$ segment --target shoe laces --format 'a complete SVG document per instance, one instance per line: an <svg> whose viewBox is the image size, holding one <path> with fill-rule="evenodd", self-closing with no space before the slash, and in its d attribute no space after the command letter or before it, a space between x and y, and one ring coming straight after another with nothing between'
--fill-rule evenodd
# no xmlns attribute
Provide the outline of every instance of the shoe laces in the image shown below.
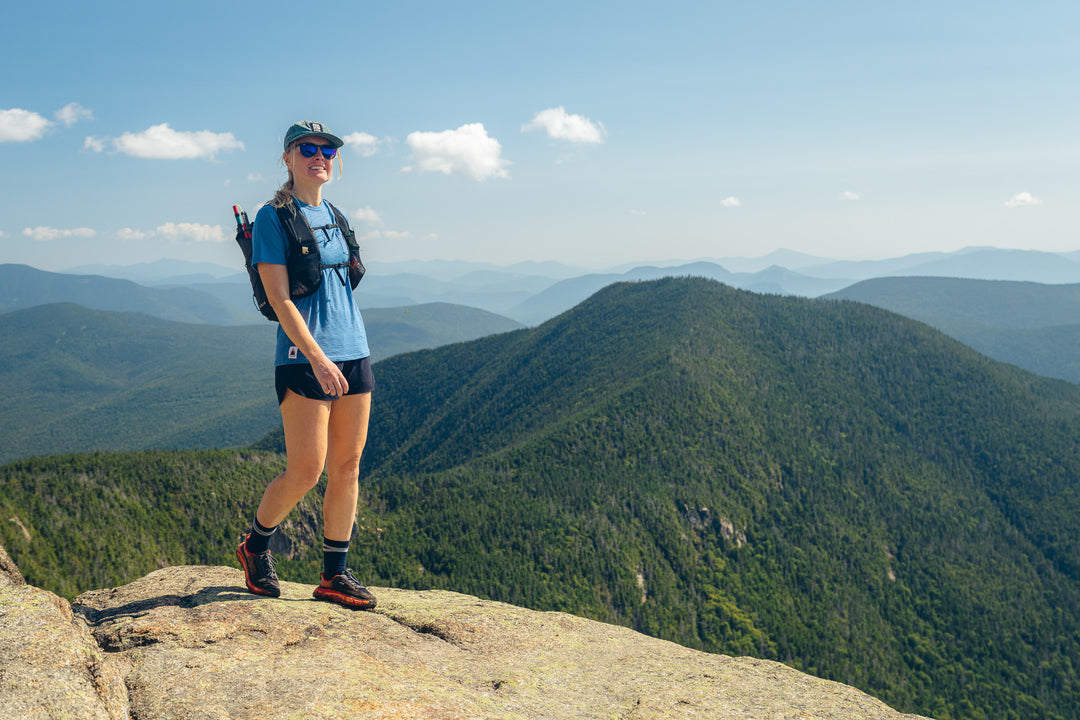
<svg viewBox="0 0 1080 720"><path fill-rule="evenodd" d="M253 557L259 575L270 579L277 580L275 564L275 559L269 552L255 554Z"/></svg>
<svg viewBox="0 0 1080 720"><path fill-rule="evenodd" d="M351 589L364 589L362 585L350 569L346 569L344 572L337 576L341 581L343 583Z"/></svg>

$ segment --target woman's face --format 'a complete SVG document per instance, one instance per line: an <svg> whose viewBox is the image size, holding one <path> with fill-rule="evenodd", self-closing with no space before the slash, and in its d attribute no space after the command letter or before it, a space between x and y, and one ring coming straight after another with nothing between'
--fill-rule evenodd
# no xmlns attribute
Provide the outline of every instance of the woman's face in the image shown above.
<svg viewBox="0 0 1080 720"><path fill-rule="evenodd" d="M294 181L309 184L322 184L330 181L334 159L324 158L321 152L317 152L313 157L307 158L302 155L298 147L299 143L308 143L316 145L330 147L330 143L326 139L315 137L304 137L295 142L285 154L284 159L287 168L292 171Z"/></svg>

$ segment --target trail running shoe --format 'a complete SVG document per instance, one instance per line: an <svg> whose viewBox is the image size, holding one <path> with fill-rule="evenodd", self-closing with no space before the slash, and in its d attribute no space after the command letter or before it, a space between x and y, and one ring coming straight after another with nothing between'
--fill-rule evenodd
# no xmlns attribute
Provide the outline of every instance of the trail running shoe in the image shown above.
<svg viewBox="0 0 1080 720"><path fill-rule="evenodd" d="M250 553L246 549L246 537L238 547L236 553L237 558L245 574L246 585L251 592L257 595L276 597L280 597L280 587L274 564L274 560L269 551L257 554Z"/></svg>
<svg viewBox="0 0 1080 720"><path fill-rule="evenodd" d="M340 604L349 607L359 609L367 609L374 608L377 602L375 596L368 590L362 586L350 569L328 580L324 575L320 574L320 583L313 593L314 598Z"/></svg>

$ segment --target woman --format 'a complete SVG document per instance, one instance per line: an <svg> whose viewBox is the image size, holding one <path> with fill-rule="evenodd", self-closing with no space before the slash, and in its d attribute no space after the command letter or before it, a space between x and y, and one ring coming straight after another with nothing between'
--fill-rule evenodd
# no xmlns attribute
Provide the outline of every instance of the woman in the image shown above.
<svg viewBox="0 0 1080 720"><path fill-rule="evenodd" d="M300 500L316 484L325 466L328 478L324 499L324 568L313 597L357 608L374 608L376 599L345 566L358 501L358 465L366 440L373 382L364 322L352 298L352 287L339 265L349 262L348 248L328 203L322 200L322 186L329 181L341 140L320 123L305 121L292 125L285 135L283 159L289 177L269 205L259 210L253 226L253 265L257 268L279 322L275 363L277 393L282 417L287 457L286 469L266 487L251 530L236 551L250 592L278 598L280 589L269 546L274 531ZM339 266L322 269L322 283L312 295L290 298L290 280L286 262L289 240L276 208L290 206L302 213L317 240L321 264Z"/></svg>

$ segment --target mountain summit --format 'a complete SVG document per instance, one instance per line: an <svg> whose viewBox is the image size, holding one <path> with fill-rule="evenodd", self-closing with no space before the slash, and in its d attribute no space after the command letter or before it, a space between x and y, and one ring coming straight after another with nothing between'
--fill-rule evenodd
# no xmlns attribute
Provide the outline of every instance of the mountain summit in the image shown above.
<svg viewBox="0 0 1080 720"><path fill-rule="evenodd" d="M535 329L392 359L378 365L379 393L365 468L368 505L361 536L368 544L358 557L363 572L405 587L454 589L534 607L560 609L628 626L701 649L773 658L857 686L909 711L966 717L976 707L993 717L1027 704L1052 714L1076 707L1077 691L1068 679L1080 653L1080 444L1080 388L996 363L923 324L860 303L757 295L692 277L615 285Z"/></svg>

